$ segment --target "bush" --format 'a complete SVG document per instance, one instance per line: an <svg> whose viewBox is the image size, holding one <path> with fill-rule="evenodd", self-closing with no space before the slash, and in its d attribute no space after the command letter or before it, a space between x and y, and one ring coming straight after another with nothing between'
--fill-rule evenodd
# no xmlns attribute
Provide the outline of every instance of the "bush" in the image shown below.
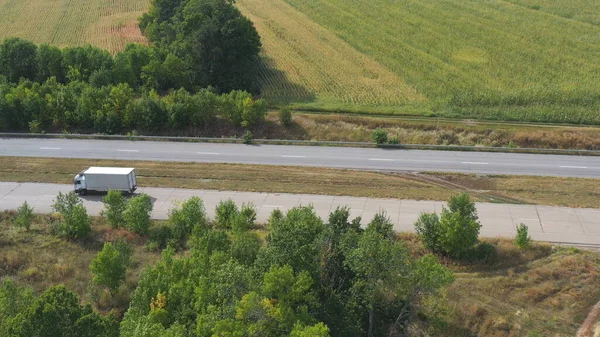
<svg viewBox="0 0 600 337"><path fill-rule="evenodd" d="M451 212L445 209L442 213L440 224L441 229L440 242L441 249L447 254L455 258L461 258L474 246L478 243L478 236L481 225L477 222L467 217L463 217L459 212Z"/></svg>
<svg viewBox="0 0 600 337"><path fill-rule="evenodd" d="M455 213L459 213L461 217L470 219L474 221L478 221L477 211L474 202L472 202L468 193L462 193L451 197L448 203L448 208L451 212Z"/></svg>
<svg viewBox="0 0 600 337"><path fill-rule="evenodd" d="M271 213L268 220L267 225L270 227L276 223L282 220L284 216L282 212L279 208L275 208Z"/></svg>
<svg viewBox="0 0 600 337"><path fill-rule="evenodd" d="M387 143L388 139L388 133L385 129L379 128L376 129L372 131L372 138L373 142L379 145Z"/></svg>
<svg viewBox="0 0 600 337"><path fill-rule="evenodd" d="M135 197L130 200L123 214L124 221L128 229L137 234L144 235L148 232L151 222L150 218L153 207L152 201L148 195L144 194Z"/></svg>
<svg viewBox="0 0 600 337"><path fill-rule="evenodd" d="M168 225L164 224L159 226L152 229L149 234L149 243L155 243L156 247L156 250L162 249L166 248L173 235L172 232L172 228Z"/></svg>
<svg viewBox="0 0 600 337"><path fill-rule="evenodd" d="M216 206L215 213L215 224L217 228L231 229L233 220L239 213L237 206L231 199L227 199L229 200L218 202L220 203Z"/></svg>
<svg viewBox="0 0 600 337"><path fill-rule="evenodd" d="M529 247L531 239L528 233L528 226L525 225L521 223L517 227L517 233L515 239L515 245L519 248L524 249L528 247Z"/></svg>
<svg viewBox="0 0 600 337"><path fill-rule="evenodd" d="M87 237L91 232L91 228L90 221L85 208L80 200L74 192L70 192L66 194L59 193L55 202L52 206L53 210L60 213L62 218L58 225L55 228L59 235L65 236L72 239L77 239Z"/></svg>
<svg viewBox="0 0 600 337"><path fill-rule="evenodd" d="M388 143L394 145L396 145L400 143L399 139L397 138L399 137L393 137L389 139Z"/></svg>
<svg viewBox="0 0 600 337"><path fill-rule="evenodd" d="M441 237L440 219L436 213L422 213L415 224L415 230L424 246L430 251L438 254L441 250L440 235Z"/></svg>
<svg viewBox="0 0 600 337"><path fill-rule="evenodd" d="M171 210L169 216L169 221L173 227L173 238L180 240L184 239L192 233L194 227L198 226L204 229L208 229L208 218L205 210L203 201L198 197L192 197L184 202L181 206L182 207Z"/></svg>
<svg viewBox="0 0 600 337"><path fill-rule="evenodd" d="M243 135L242 140L243 140L243 144L249 145L252 144L253 140L253 134L248 130L246 130Z"/></svg>
<svg viewBox="0 0 600 337"><path fill-rule="evenodd" d="M14 220L14 226L18 228L24 228L28 231L30 228L34 217L33 208L29 206L27 202L24 202L17 210L16 216Z"/></svg>
<svg viewBox="0 0 600 337"><path fill-rule="evenodd" d="M255 224L257 216L257 212L255 206L251 203L249 204L243 204L241 209L240 212L240 217L244 226L243 228L239 228L237 229L245 230L255 226Z"/></svg>
<svg viewBox="0 0 600 337"><path fill-rule="evenodd" d="M284 108L280 110L279 115L279 120L282 126L287 127L291 126L292 122L292 115L291 111L287 108Z"/></svg>
<svg viewBox="0 0 600 337"><path fill-rule="evenodd" d="M104 244L103 248L92 262L90 267L93 277L93 282L99 285L105 286L110 289L113 293L125 279L128 260L128 257L122 256L120 251L112 243L108 242Z"/></svg>
<svg viewBox="0 0 600 337"><path fill-rule="evenodd" d="M105 205L105 209L101 213L106 219L110 226L115 229L123 226L124 222L123 213L126 207L126 201L124 197L120 191L113 190L109 190L107 194L103 199Z"/></svg>
<svg viewBox="0 0 600 337"><path fill-rule="evenodd" d="M497 260L498 254L495 246L486 242L482 242L477 245L467 254L469 258L473 260L477 260L486 262L491 263L495 262Z"/></svg>

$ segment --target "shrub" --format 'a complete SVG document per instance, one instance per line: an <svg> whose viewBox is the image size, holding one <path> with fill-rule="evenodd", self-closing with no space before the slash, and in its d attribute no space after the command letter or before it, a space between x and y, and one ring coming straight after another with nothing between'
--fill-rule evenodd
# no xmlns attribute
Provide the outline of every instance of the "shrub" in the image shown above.
<svg viewBox="0 0 600 337"><path fill-rule="evenodd" d="M284 108L280 110L279 115L279 120L282 126L287 127L291 126L292 122L292 115L291 111L287 108Z"/></svg>
<svg viewBox="0 0 600 337"><path fill-rule="evenodd" d="M18 228L24 228L28 231L30 228L34 217L33 208L29 206L27 202L24 202L17 210L16 216L14 220L14 226Z"/></svg>
<svg viewBox="0 0 600 337"><path fill-rule="evenodd" d="M93 282L99 285L105 286L113 292L117 289L121 282L125 280L127 265L128 261L128 257L122 256L121 252L112 243L108 242L104 244L103 248L92 262L90 267L93 277Z"/></svg>
<svg viewBox="0 0 600 337"><path fill-rule="evenodd" d="M144 194L135 197L130 200L123 214L124 221L128 229L135 233L142 235L147 233L151 223L150 217L153 207L152 201L148 195Z"/></svg>
<svg viewBox="0 0 600 337"><path fill-rule="evenodd" d="M166 248L173 235L172 232L172 228L168 225L164 224L159 226L152 229L149 234L149 239L150 243L156 243L156 250L162 249Z"/></svg>
<svg viewBox="0 0 600 337"><path fill-rule="evenodd" d="M205 210L203 201L198 197L192 197L184 202L181 206L170 211L169 217L169 221L173 227L173 236L175 239L182 240L192 233L195 226L198 226L205 229L208 229L208 218Z"/></svg>
<svg viewBox="0 0 600 337"><path fill-rule="evenodd" d="M237 229L245 230L254 226L256 221L257 215L256 209L254 205L252 203L248 204L243 204L241 209L240 211L240 215L244 228L239 228Z"/></svg>
<svg viewBox="0 0 600 337"><path fill-rule="evenodd" d="M281 221L283 218L284 217L282 212L280 209L276 208L271 213L267 223L269 227L273 226L275 223Z"/></svg>
<svg viewBox="0 0 600 337"><path fill-rule="evenodd" d="M523 249L529 247L531 239L528 233L528 226L525 225L521 223L517 227L517 233L515 239L515 245L520 248Z"/></svg>
<svg viewBox="0 0 600 337"><path fill-rule="evenodd" d="M61 214L62 219L56 228L55 228L59 235L65 236L72 239L77 239L87 237L91 232L91 228L90 221L85 208L80 200L74 192L70 192L66 194L59 193L55 202L52 206L53 209Z"/></svg>
<svg viewBox="0 0 600 337"><path fill-rule="evenodd" d="M468 193L462 193L451 197L448 203L448 208L451 212L456 213L460 213L461 217L470 219L477 222L478 218L477 211L474 202L472 202Z"/></svg>
<svg viewBox="0 0 600 337"><path fill-rule="evenodd" d="M458 212L451 212L445 209L442 213L440 220L441 233L440 238L440 245L442 250L447 254L455 258L462 258L478 241L478 236L481 225L476 221L468 217L464 217Z"/></svg>
<svg viewBox="0 0 600 337"><path fill-rule="evenodd" d="M441 247L440 238L441 235L440 230L440 219L436 213L422 213L415 224L415 230L424 246L432 252L437 253L441 251Z"/></svg>
<svg viewBox="0 0 600 337"><path fill-rule="evenodd" d="M388 137L388 133L385 129L379 128L376 129L372 131L372 138L373 142L379 145L387 143Z"/></svg>
<svg viewBox="0 0 600 337"><path fill-rule="evenodd" d="M243 143L244 144L248 145L252 144L253 140L253 134L248 130L246 130L243 135L242 137Z"/></svg>
<svg viewBox="0 0 600 337"><path fill-rule="evenodd" d="M124 197L120 191L113 190L109 190L107 194L103 199L105 205L105 209L100 214L104 216L111 227L116 229L124 225L123 213L126 207L126 201Z"/></svg>
<svg viewBox="0 0 600 337"><path fill-rule="evenodd" d="M215 223L216 227L221 228L231 229L233 220L239 213L237 206L231 199L225 201L221 201L216 207L215 212Z"/></svg>
<svg viewBox="0 0 600 337"><path fill-rule="evenodd" d="M400 143L399 139L397 138L399 137L393 137L388 140L388 142L389 144L396 145Z"/></svg>
<svg viewBox="0 0 600 337"><path fill-rule="evenodd" d="M498 256L497 250L496 250L495 246L489 243L485 242L481 242L474 247L468 254L468 256L470 259L488 262L488 263L492 263L496 261Z"/></svg>

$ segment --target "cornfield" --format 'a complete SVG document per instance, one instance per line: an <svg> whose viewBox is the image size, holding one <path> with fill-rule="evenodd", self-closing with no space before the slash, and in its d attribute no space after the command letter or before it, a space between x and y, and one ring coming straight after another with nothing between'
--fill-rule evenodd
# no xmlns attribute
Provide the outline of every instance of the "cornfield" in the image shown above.
<svg viewBox="0 0 600 337"><path fill-rule="evenodd" d="M401 110L414 105L413 113L494 119L600 124L600 62L600 3L593 0L510 0L506 1L456 0L411 0L399 1L377 0L238 0L238 7L253 20L263 39L263 68L260 76L265 95L273 101L299 103L308 106L320 103L334 108L355 104L373 107L395 105Z"/></svg>
<svg viewBox="0 0 600 337"><path fill-rule="evenodd" d="M148 9L150 0L0 0L0 40L9 37L21 37L37 43L47 43L62 47L89 43L105 49L112 53L119 51L129 42L145 42L137 25L137 19Z"/></svg>
<svg viewBox="0 0 600 337"><path fill-rule="evenodd" d="M315 100L337 103L397 105L424 100L414 89L404 83L401 78L367 56L361 53L327 29L317 24L282 0L259 1L255 0L237 0L237 5L244 15L252 20L260 35L263 44L262 61L259 76L263 96L272 101L279 102L307 102Z"/></svg>

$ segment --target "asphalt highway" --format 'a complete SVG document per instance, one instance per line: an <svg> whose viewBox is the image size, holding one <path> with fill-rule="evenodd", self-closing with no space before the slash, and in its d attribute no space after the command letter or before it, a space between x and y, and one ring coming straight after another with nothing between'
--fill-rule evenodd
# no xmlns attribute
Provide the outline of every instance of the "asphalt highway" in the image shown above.
<svg viewBox="0 0 600 337"><path fill-rule="evenodd" d="M42 139L0 139L0 156L44 157L162 161L255 164L342 168L369 170L422 172L424 171L524 175L600 178L600 157L533 154L406 150L370 148L300 146L256 145L196 143L138 141Z"/></svg>

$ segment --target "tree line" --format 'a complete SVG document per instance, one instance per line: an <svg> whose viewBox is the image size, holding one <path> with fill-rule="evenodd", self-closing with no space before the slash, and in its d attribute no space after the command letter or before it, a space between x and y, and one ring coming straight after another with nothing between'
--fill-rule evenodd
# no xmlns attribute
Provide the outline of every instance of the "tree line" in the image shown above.
<svg viewBox="0 0 600 337"><path fill-rule="evenodd" d="M58 131L93 132L113 134L129 130L137 130L154 133L167 131L180 132L188 130L202 131L221 124L249 128L263 122L267 111L267 103L261 99L256 100L246 91L235 91L220 95L205 88L193 94L182 88L161 96L154 90L138 95L130 85L126 83L105 85L100 87L81 81L74 81L63 85L53 77L42 83L24 80L17 84L0 82L0 131L19 131L42 132L51 130Z"/></svg>
<svg viewBox="0 0 600 337"><path fill-rule="evenodd" d="M230 0L201 0L169 1L157 0L152 2L150 10L140 20L140 26L150 42L150 46L139 44L131 44L113 57L106 51L89 45L66 47L62 49L46 44L36 45L29 41L18 38L5 39L0 45L0 73L9 83L18 83L22 79L41 83L53 77L61 84L76 81L87 82L96 87L126 83L135 90L155 90L159 92L182 88L192 92L211 87L218 93L242 90L257 93L253 72L261 45L259 36L251 22L240 13Z"/></svg>

